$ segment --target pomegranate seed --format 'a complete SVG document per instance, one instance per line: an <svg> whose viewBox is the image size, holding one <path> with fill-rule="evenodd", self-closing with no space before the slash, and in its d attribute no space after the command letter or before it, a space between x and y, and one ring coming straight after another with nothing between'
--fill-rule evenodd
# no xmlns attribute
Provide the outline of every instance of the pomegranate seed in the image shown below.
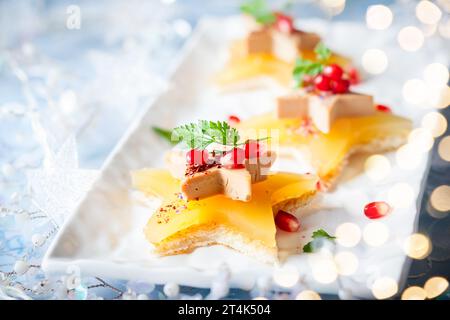
<svg viewBox="0 0 450 320"><path fill-rule="evenodd" d="M260 154L260 145L258 142L249 140L245 145L245 157L246 159L255 158L259 158Z"/></svg>
<svg viewBox="0 0 450 320"><path fill-rule="evenodd" d="M359 74L359 73L356 68L350 68L347 72L348 78L350 82L352 85L356 85L360 83L361 82L361 78Z"/></svg>
<svg viewBox="0 0 450 320"><path fill-rule="evenodd" d="M368 204L364 207L364 214L370 219L378 219L386 215L391 211L391 207L385 202L380 201L378 202L372 202Z"/></svg>
<svg viewBox="0 0 450 320"><path fill-rule="evenodd" d="M328 91L331 89L330 84L330 78L324 75L320 74L321 75L316 76L314 80L315 88L321 91Z"/></svg>
<svg viewBox="0 0 450 320"><path fill-rule="evenodd" d="M188 164L193 165L203 165L207 163L209 156L208 152L205 150L192 149L186 153L186 160Z"/></svg>
<svg viewBox="0 0 450 320"><path fill-rule="evenodd" d="M299 230L300 228L300 223L297 217L285 211L281 210L279 210L275 218L275 222L278 228L285 231L290 232L295 232Z"/></svg>
<svg viewBox="0 0 450 320"><path fill-rule="evenodd" d="M379 104L377 106L376 104L376 109L379 111L383 112L390 113L392 112L391 108L385 105Z"/></svg>
<svg viewBox="0 0 450 320"><path fill-rule="evenodd" d="M293 21L292 17L289 16L282 13L275 13L276 17L275 26L280 32L289 33L291 33L294 29Z"/></svg>
<svg viewBox="0 0 450 320"><path fill-rule="evenodd" d="M339 80L342 78L343 74L343 70L339 65L335 64L330 64L332 65L327 65L323 70L323 74L334 80Z"/></svg>
<svg viewBox="0 0 450 320"><path fill-rule="evenodd" d="M221 163L225 168L230 169L238 169L245 168L244 161L245 157L245 153L244 149L240 148L234 148L221 158Z"/></svg>
<svg viewBox="0 0 450 320"><path fill-rule="evenodd" d="M234 115L230 115L228 118L228 122L233 123L235 124L240 123L240 118Z"/></svg>
<svg viewBox="0 0 450 320"><path fill-rule="evenodd" d="M349 80L343 79L339 79L341 80L331 81L331 86L333 93L338 94L347 93L349 90L350 83Z"/></svg>

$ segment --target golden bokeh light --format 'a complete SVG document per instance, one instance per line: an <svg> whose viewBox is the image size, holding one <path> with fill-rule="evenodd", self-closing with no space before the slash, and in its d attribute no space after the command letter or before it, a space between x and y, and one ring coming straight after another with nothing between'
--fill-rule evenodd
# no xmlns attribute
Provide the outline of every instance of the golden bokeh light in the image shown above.
<svg viewBox="0 0 450 320"><path fill-rule="evenodd" d="M335 233L337 243L341 245L342 246L350 248L355 246L360 242L361 238L361 230L359 226L353 223L348 222L346 223L341 224L336 228Z"/></svg>
<svg viewBox="0 0 450 320"><path fill-rule="evenodd" d="M297 294L296 299L297 300L321 300L321 299L320 295L316 292L311 290L305 290Z"/></svg>
<svg viewBox="0 0 450 320"><path fill-rule="evenodd" d="M417 17L422 23L427 24L434 24L438 23L442 16L442 13L438 6L433 3L430 1L421 0L416 6L416 15Z"/></svg>
<svg viewBox="0 0 450 320"><path fill-rule="evenodd" d="M324 284L329 284L333 282L337 279L338 274L336 265L334 261L333 257L326 254L318 254L309 257L308 261L311 267L312 274L314 279L318 282Z"/></svg>
<svg viewBox="0 0 450 320"><path fill-rule="evenodd" d="M430 199L431 206L436 210L441 212L445 212L450 211L450 186L446 185L441 185L434 189L431 194Z"/></svg>
<svg viewBox="0 0 450 320"><path fill-rule="evenodd" d="M397 282L393 279L389 277L379 277L381 278L376 279L372 285L372 289L371 287L372 292L376 299L386 299L391 297L395 295L398 291L398 286Z"/></svg>
<svg viewBox="0 0 450 320"><path fill-rule="evenodd" d="M366 23L368 28L378 30L383 30L388 28L391 24L393 20L393 14L391 10L387 6L381 5L372 5L368 7L366 14Z"/></svg>
<svg viewBox="0 0 450 320"><path fill-rule="evenodd" d="M430 86L429 88L428 99L431 106L435 108L442 109L446 108L450 103L450 87L448 86L440 86L442 87L434 86Z"/></svg>
<svg viewBox="0 0 450 320"><path fill-rule="evenodd" d="M392 207L397 208L408 208L414 201L414 190L409 184L405 183L397 183L391 187L388 192L388 202Z"/></svg>
<svg viewBox="0 0 450 320"><path fill-rule="evenodd" d="M422 46L424 42L424 35L422 31L418 28L414 26L408 26L403 28L402 28L399 33L397 39L401 48L406 51L410 51L410 52L419 50Z"/></svg>
<svg viewBox="0 0 450 320"><path fill-rule="evenodd" d="M401 169L408 170L412 170L418 167L421 163L423 159L423 155L422 153L417 151L415 147L412 145L407 143L399 148L396 152L395 154L396 158L396 162Z"/></svg>
<svg viewBox="0 0 450 320"><path fill-rule="evenodd" d="M388 176L391 171L391 165L388 159L383 155L376 154L368 157L365 162L364 167L365 174L373 181L378 181L382 180Z"/></svg>
<svg viewBox="0 0 450 320"><path fill-rule="evenodd" d="M449 285L448 280L442 277L432 277L426 281L425 286L424 284L424 289L429 299L432 299L440 295L447 290L447 289Z"/></svg>
<svg viewBox="0 0 450 320"><path fill-rule="evenodd" d="M441 158L446 161L450 161L450 136L445 136L440 142L438 146L438 152Z"/></svg>
<svg viewBox="0 0 450 320"><path fill-rule="evenodd" d="M351 252L347 251L340 251L342 252L338 252L335 256L335 261L337 269L337 272L341 275L347 276L350 275L354 274L357 270L359 266L359 261L355 254Z"/></svg>
<svg viewBox="0 0 450 320"><path fill-rule="evenodd" d="M409 236L405 241L403 247L405 254L414 259L420 260L426 258L430 253L432 249L431 243L428 237L420 233L416 233Z"/></svg>
<svg viewBox="0 0 450 320"><path fill-rule="evenodd" d="M381 222L371 222L365 226L363 230L363 238L366 243L370 246L377 247L383 245L389 238L389 230L387 226L383 223Z"/></svg>
<svg viewBox="0 0 450 320"><path fill-rule="evenodd" d="M423 128L416 128L411 131L408 137L408 143L410 144L419 151L424 152L428 152L432 147L434 143L434 139L431 133L427 130Z"/></svg>
<svg viewBox="0 0 450 320"><path fill-rule="evenodd" d="M299 273L296 267L291 265L284 265L284 266L276 268L275 269L273 273L273 279L276 284L282 287L288 288L293 286L298 282L299 278Z"/></svg>
<svg viewBox="0 0 450 320"><path fill-rule="evenodd" d="M444 65L440 63L432 63L428 65L427 65L425 69L424 70L424 79L429 85L441 87L447 85L449 78L449 73L448 68Z"/></svg>
<svg viewBox="0 0 450 320"><path fill-rule="evenodd" d="M409 103L417 105L420 104L424 103L427 97L427 88L426 84L423 80L419 79L411 79L407 81L406 81L402 88L402 94L404 99Z"/></svg>
<svg viewBox="0 0 450 320"><path fill-rule="evenodd" d="M409 287L405 290L404 291L401 297L401 300L424 300L427 298L427 294L425 290L422 288L418 286L413 286Z"/></svg>
<svg viewBox="0 0 450 320"><path fill-rule="evenodd" d="M429 131L433 137L438 137L445 133L445 132L447 128L447 121L445 117L441 114L438 112L434 112L434 111L426 114L423 118L421 124L422 128L423 128Z"/></svg>
<svg viewBox="0 0 450 320"><path fill-rule="evenodd" d="M369 49L364 52L364 53L362 57L362 65L363 67L368 73L373 74L380 74L384 72L387 68L388 64L388 59L384 51L383 51L379 49Z"/></svg>
<svg viewBox="0 0 450 320"><path fill-rule="evenodd" d="M253 300L268 300L268 298L261 296L257 296L259 297L254 297Z"/></svg>

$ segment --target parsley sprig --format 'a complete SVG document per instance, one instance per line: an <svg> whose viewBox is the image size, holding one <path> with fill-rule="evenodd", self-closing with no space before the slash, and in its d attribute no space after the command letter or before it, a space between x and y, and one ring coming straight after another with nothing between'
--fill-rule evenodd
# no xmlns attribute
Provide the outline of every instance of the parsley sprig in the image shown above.
<svg viewBox="0 0 450 320"><path fill-rule="evenodd" d="M240 138L239 134L236 128L232 128L226 121L215 121L200 120L196 123L191 123L177 127L172 132L173 138L183 142L190 148L203 150L212 143L217 143L223 145L236 146Z"/></svg>
<svg viewBox="0 0 450 320"><path fill-rule="evenodd" d="M331 55L331 50L329 49L321 42L316 47L314 50L316 57L317 61L313 61L305 59L299 58L297 60L293 72L293 76L297 87L302 87L303 83L304 76L307 75L313 77L321 73L322 73L324 67Z"/></svg>
<svg viewBox="0 0 450 320"><path fill-rule="evenodd" d="M319 230L314 231L312 235L313 240L307 243L303 248L303 252L307 253L311 253L315 251L317 248L317 246L315 244L316 240L320 239L324 239L333 241L337 238L336 237L329 235L326 231L322 229L317 229Z"/></svg>
<svg viewBox="0 0 450 320"><path fill-rule="evenodd" d="M158 127L152 127L152 130L157 134L172 144L176 144L182 142L192 149L198 149L202 150L213 143L229 146L235 146L239 145L240 136L237 129L231 127L226 121L215 121L200 120L196 123L190 123L177 127L172 130L163 129Z"/></svg>
<svg viewBox="0 0 450 320"><path fill-rule="evenodd" d="M275 14L269 9L265 0L249 0L240 6L240 10L244 13L249 15L255 18L256 22L265 25L271 24L275 22L276 18Z"/></svg>
<svg viewBox="0 0 450 320"><path fill-rule="evenodd" d="M200 120L196 123L191 123L179 126L171 130L169 130L154 126L152 129L155 133L170 143L174 145L182 142L191 149L205 150L210 144L216 143L222 145L235 147L245 145L249 141L239 142L241 138L237 129L232 127L225 121L216 121ZM270 137L264 137L252 140L256 141L262 141L270 139Z"/></svg>

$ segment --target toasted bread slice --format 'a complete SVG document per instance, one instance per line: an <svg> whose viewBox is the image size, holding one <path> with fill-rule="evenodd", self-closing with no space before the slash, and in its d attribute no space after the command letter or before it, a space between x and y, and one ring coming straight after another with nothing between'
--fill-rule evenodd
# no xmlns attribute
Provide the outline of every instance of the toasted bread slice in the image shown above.
<svg viewBox="0 0 450 320"><path fill-rule="evenodd" d="M187 201L179 198L179 181L175 180L167 171L155 169L145 169L132 173L133 185L136 189L149 195L157 196L163 202L160 208L151 216L144 231L149 242L153 244L156 252L161 255L170 255L190 252L198 247L216 244L224 245L264 262L272 263L277 261L276 228L273 215L280 209L289 210L307 205L316 192L317 177L310 175L301 175L284 173L270 174L266 180L252 185L252 200L248 202L236 201L221 195L214 196L197 201ZM161 189L161 183L167 187Z"/></svg>

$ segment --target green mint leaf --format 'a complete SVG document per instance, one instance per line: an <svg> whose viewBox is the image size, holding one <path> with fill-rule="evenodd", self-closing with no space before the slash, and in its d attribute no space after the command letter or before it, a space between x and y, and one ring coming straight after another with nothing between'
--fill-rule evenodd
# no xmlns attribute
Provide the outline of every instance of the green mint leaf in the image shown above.
<svg viewBox="0 0 450 320"><path fill-rule="evenodd" d="M331 54L331 50L326 47L321 41L315 48L314 51L316 54L318 61L323 64L324 63L330 58Z"/></svg>
<svg viewBox="0 0 450 320"><path fill-rule="evenodd" d="M249 15L255 18L256 22L265 25L275 22L276 18L274 14L268 7L265 0L249 0L242 4L240 8L241 12Z"/></svg>
<svg viewBox="0 0 450 320"><path fill-rule="evenodd" d="M307 243L303 248L303 252L308 253L314 252L317 247L315 240L320 239L326 239L332 241L333 241L337 238L336 237L329 235L326 231L322 229L317 229L319 230L314 231L312 235L313 240Z"/></svg>
<svg viewBox="0 0 450 320"><path fill-rule="evenodd" d="M154 126L155 127L152 127L153 132L159 136L164 139L171 144L174 145L178 143L178 141L172 137L172 131L158 127Z"/></svg>

